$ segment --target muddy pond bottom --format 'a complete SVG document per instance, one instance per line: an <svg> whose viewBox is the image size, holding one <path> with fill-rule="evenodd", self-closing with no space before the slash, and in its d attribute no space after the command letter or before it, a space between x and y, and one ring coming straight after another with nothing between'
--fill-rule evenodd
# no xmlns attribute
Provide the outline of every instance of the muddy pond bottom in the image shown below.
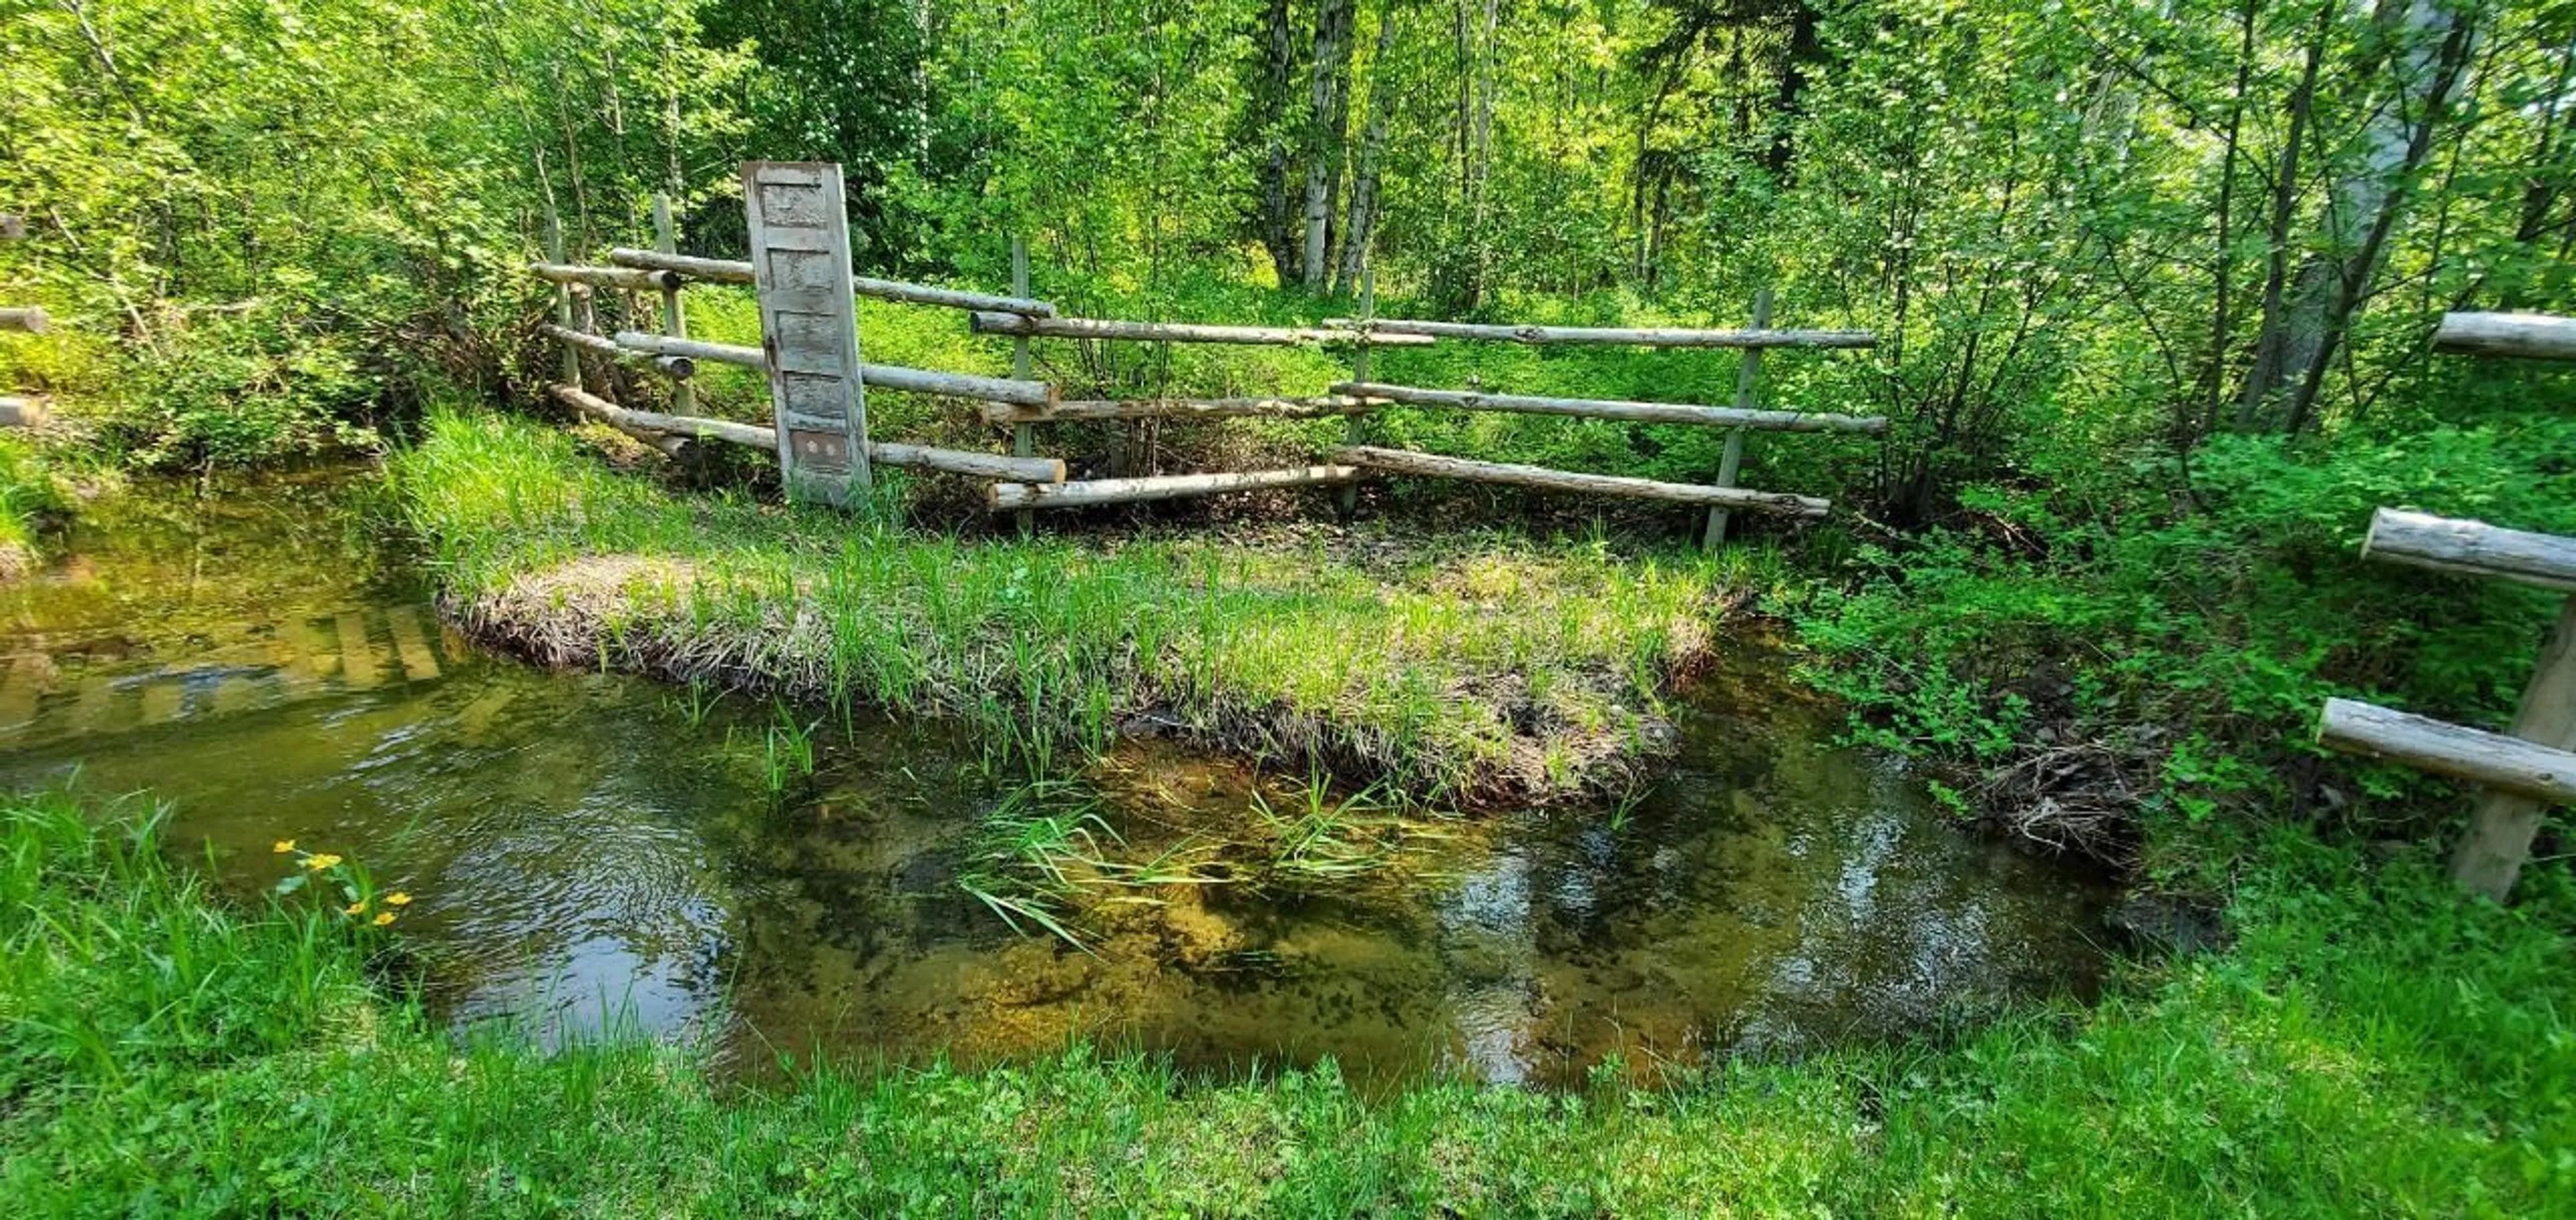
<svg viewBox="0 0 2576 1220"><path fill-rule="evenodd" d="M274 839L346 855L416 898L400 924L446 1020L519 1020L548 1035L621 1023L703 1042L724 1069L759 1076L785 1056L986 1062L1050 1052L1078 1039L1168 1053L1185 1067L1224 1074L1332 1057L1356 1080L1390 1084L1436 1072L1549 1087L1579 1084L1610 1059L1641 1080L1717 1057L1898 1037L2050 994L2090 995L2102 966L2099 879L1957 831L1897 763L1831 745L1839 714L1791 683L1777 649L1743 639L1676 701L1682 754L1659 786L1627 807L1443 819L1143 741L1077 776L1032 783L943 726L855 721L612 676L545 674L483 653L441 629L408 558L371 528L365 475L333 471L217 489L144 486L90 508L41 574L0 590L0 782L18 788L72 782L92 796L143 790L175 803L174 837L246 897L284 874Z"/></svg>

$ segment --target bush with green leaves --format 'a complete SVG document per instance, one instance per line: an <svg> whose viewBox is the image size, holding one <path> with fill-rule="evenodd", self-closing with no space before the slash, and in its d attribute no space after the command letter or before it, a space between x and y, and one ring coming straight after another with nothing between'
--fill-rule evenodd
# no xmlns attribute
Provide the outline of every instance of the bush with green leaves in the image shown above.
<svg viewBox="0 0 2576 1220"><path fill-rule="evenodd" d="M2576 468L2576 420L2537 414L2297 447L2274 438L2218 437L2191 455L2189 468L2129 469L2083 452L2044 453L2028 460L2019 480L1969 488L1958 521L1898 545L1862 546L1853 585L1812 591L1787 607L1820 660L1811 677L1864 710L1866 739L1990 769L2046 747L2114 739L2153 768L2142 813L2152 827L2188 831L2223 815L2332 814L2359 828L2421 833L2423 817L2453 809L2455 788L2394 767L2329 762L2314 743L2313 719L2327 696L2357 696L2468 724L2500 726L2517 700L2556 600L2533 590L2363 561L2359 547L2375 507L2407 507L2540 531L2576 533L2576 498L2565 495L2564 471ZM2195 834L2176 834L2164 844L2187 857Z"/></svg>

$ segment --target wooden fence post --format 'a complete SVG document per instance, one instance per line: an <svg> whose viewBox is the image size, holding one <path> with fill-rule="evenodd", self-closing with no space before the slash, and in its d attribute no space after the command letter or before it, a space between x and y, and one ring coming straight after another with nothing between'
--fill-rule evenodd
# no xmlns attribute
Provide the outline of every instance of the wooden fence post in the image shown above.
<svg viewBox="0 0 2576 1220"><path fill-rule="evenodd" d="M751 252L783 479L791 498L814 492L836 506L849 507L871 486L867 424L843 176L837 163L745 162L742 169Z"/></svg>
<svg viewBox="0 0 2576 1220"><path fill-rule="evenodd" d="M1014 297L1028 298L1031 290L1027 245L1023 236L1014 234L1011 243L1011 292ZM1032 364L1031 337L1024 334L1014 337L1012 375L1014 380L1029 380ZM1034 456L1034 426L1023 421L1015 425L1013 431L1013 455L1020 457ZM1016 515L1016 527L1024 535L1034 531L1034 510L1022 509Z"/></svg>
<svg viewBox="0 0 2576 1220"><path fill-rule="evenodd" d="M1374 316L1374 260L1362 270L1358 336L1353 348L1353 381L1363 383L1370 381L1371 347L1368 327ZM1358 486L1355 480L1343 485L1337 495L1338 515L1346 522L1355 517ZM1345 444L1349 446L1364 444L1366 413L1352 413L1346 417Z"/></svg>
<svg viewBox="0 0 2576 1220"><path fill-rule="evenodd" d="M1756 346L1742 349L1734 407L1749 410L1754 404L1764 348ZM1715 486L1722 488L1736 487L1742 461L1746 430L1739 427L1727 431ZM1712 507L1709 512L1703 543L1704 552L1714 553L1724 540L1730 524L1730 510L1724 507ZM1773 302L1773 289L1767 285L1757 291L1753 306L1752 330L1767 329Z"/></svg>
<svg viewBox="0 0 2576 1220"><path fill-rule="evenodd" d="M687 324L679 284L667 281L661 290L662 333L674 339L687 339ZM657 251L666 254L677 254L676 230L669 195L657 192L651 201ZM695 415L696 397L693 382L688 376L673 380L671 394L673 414Z"/></svg>
<svg viewBox="0 0 2576 1220"><path fill-rule="evenodd" d="M560 222L549 205L545 219L544 238L548 261L559 265L565 261L565 245ZM570 343L559 344L559 383L582 389L582 371L578 353ZM555 285L556 324L567 330L577 330L569 283L557 281Z"/></svg>
<svg viewBox="0 0 2576 1220"><path fill-rule="evenodd" d="M2455 848L2449 866L2450 875L2459 886L2501 902L2509 894L2529 850L2547 803L2529 796L2490 787L2482 792L2473 810L2470 828ZM2569 596L2542 651L2508 731L2510 736L2559 750L2576 750L2576 596Z"/></svg>

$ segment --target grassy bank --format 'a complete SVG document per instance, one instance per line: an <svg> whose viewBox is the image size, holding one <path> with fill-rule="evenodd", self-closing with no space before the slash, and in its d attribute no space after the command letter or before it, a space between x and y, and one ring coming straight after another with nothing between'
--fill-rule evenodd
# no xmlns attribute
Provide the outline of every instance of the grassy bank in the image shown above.
<svg viewBox="0 0 2576 1220"><path fill-rule="evenodd" d="M41 517L64 506L46 462L34 447L15 438L0 435L0 581L11 580L31 569L38 560L37 533Z"/></svg>
<svg viewBox="0 0 2576 1220"><path fill-rule="evenodd" d="M297 902L248 911L217 905L190 872L167 864L151 818L47 796L0 800L0 1186L14 1214L1183 1215L2567 1215L2576 1196L2576 973L2567 932L2576 898L2562 869L2545 870L2518 911L2457 902L2413 859L2354 883L2358 860L2290 838L2236 896L2237 946L2144 978L2094 1012L2009 1019L1948 1050L1836 1053L1793 1065L1731 1065L1671 1091L1544 1096L1436 1082L1382 1100L1356 1098L1329 1067L1230 1084L1183 1080L1155 1061L1075 1049L1043 1062L993 1071L819 1069L778 1091L723 1096L675 1049L627 1039L544 1054L508 1037L458 1042L370 985L366 956L384 943L333 908Z"/></svg>
<svg viewBox="0 0 2576 1220"><path fill-rule="evenodd" d="M609 469L558 430L491 417L440 413L394 470L411 523L428 539L454 612L472 631L553 664L609 667L906 712L960 716L1034 761L1104 746L1117 732L1162 732L1265 760L1318 764L1348 777L1439 800L1538 799L1623 789L1671 735L1659 697L1710 648L1713 623L1763 577L1762 554L1633 556L1497 533L1464 535L1431 548L1390 535L1290 528L1230 539L966 540L869 525L841 513L780 509L743 498L678 496Z"/></svg>

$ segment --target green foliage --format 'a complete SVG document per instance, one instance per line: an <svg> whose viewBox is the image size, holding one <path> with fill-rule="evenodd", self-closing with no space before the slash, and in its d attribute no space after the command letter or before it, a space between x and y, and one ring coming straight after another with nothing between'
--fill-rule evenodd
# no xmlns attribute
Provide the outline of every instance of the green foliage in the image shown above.
<svg viewBox="0 0 2576 1220"><path fill-rule="evenodd" d="M1863 733L1878 742L1994 766L2046 746L2099 741L2132 753L2152 769L2147 815L2178 828L2224 812L2239 820L2287 806L2340 809L2358 825L2420 822L2449 803L2422 799L2448 788L2395 769L2334 764L2321 777L2312 720L2328 695L2359 696L2466 723L2499 725L2521 691L2554 602L2520 587L2418 573L2358 557L2372 509L2397 505L2542 531L2576 532L2576 502L2561 494L2555 473L2576 467L2576 429L2562 418L2535 415L2384 437L2354 435L2309 448L2252 438L2218 438L2193 456L2189 471L2107 469L2080 451L2035 459L2025 482L1972 489L1962 525L1934 530L1901 549L1863 546L1855 589L1820 591L1793 608L1803 637L1826 658L1812 677L1878 717ZM2168 500L2147 490L2171 481L2189 488Z"/></svg>
<svg viewBox="0 0 2576 1220"><path fill-rule="evenodd" d="M556 205L579 240L600 223L626 233L642 214L644 187L704 161L707 137L730 130L730 118L707 101L726 85L739 60L698 46L689 5L656 0L520 4L349 2L107 4L17 4L0 28L0 199L29 217L30 241L0 246L0 279L53 314L56 335L0 347L0 384L28 382L64 390L144 462L178 465L269 460L328 444L369 443L368 421L417 401L429 383L491 379L496 346L530 294L517 269L535 253L535 216ZM624 106L656 120L625 128Z"/></svg>
<svg viewBox="0 0 2576 1220"><path fill-rule="evenodd" d="M0 804L0 1195L32 1218L146 1210L181 1214L1198 1215L1210 1216L1828 1214L2533 1216L2563 1214L2576 1189L2576 1030L2568 932L2576 897L2562 868L2537 871L2521 911L2461 899L2411 858L2370 879L2356 858L2284 834L2238 892L2234 949L2140 975L2096 1010L2014 1017L1945 1049L1830 1052L1797 1064L1728 1063L1667 1091L1628 1091L1614 1079L1560 1097L1435 1080L1367 1096L1326 1063L1231 1081L1186 1078L1155 1059L1076 1048L1033 1063L982 1069L814 1064L777 1089L718 1089L674 1047L624 1035L543 1048L512 1033L463 1038L369 992L361 947L318 913L224 907L165 857L154 817L40 795Z"/></svg>

